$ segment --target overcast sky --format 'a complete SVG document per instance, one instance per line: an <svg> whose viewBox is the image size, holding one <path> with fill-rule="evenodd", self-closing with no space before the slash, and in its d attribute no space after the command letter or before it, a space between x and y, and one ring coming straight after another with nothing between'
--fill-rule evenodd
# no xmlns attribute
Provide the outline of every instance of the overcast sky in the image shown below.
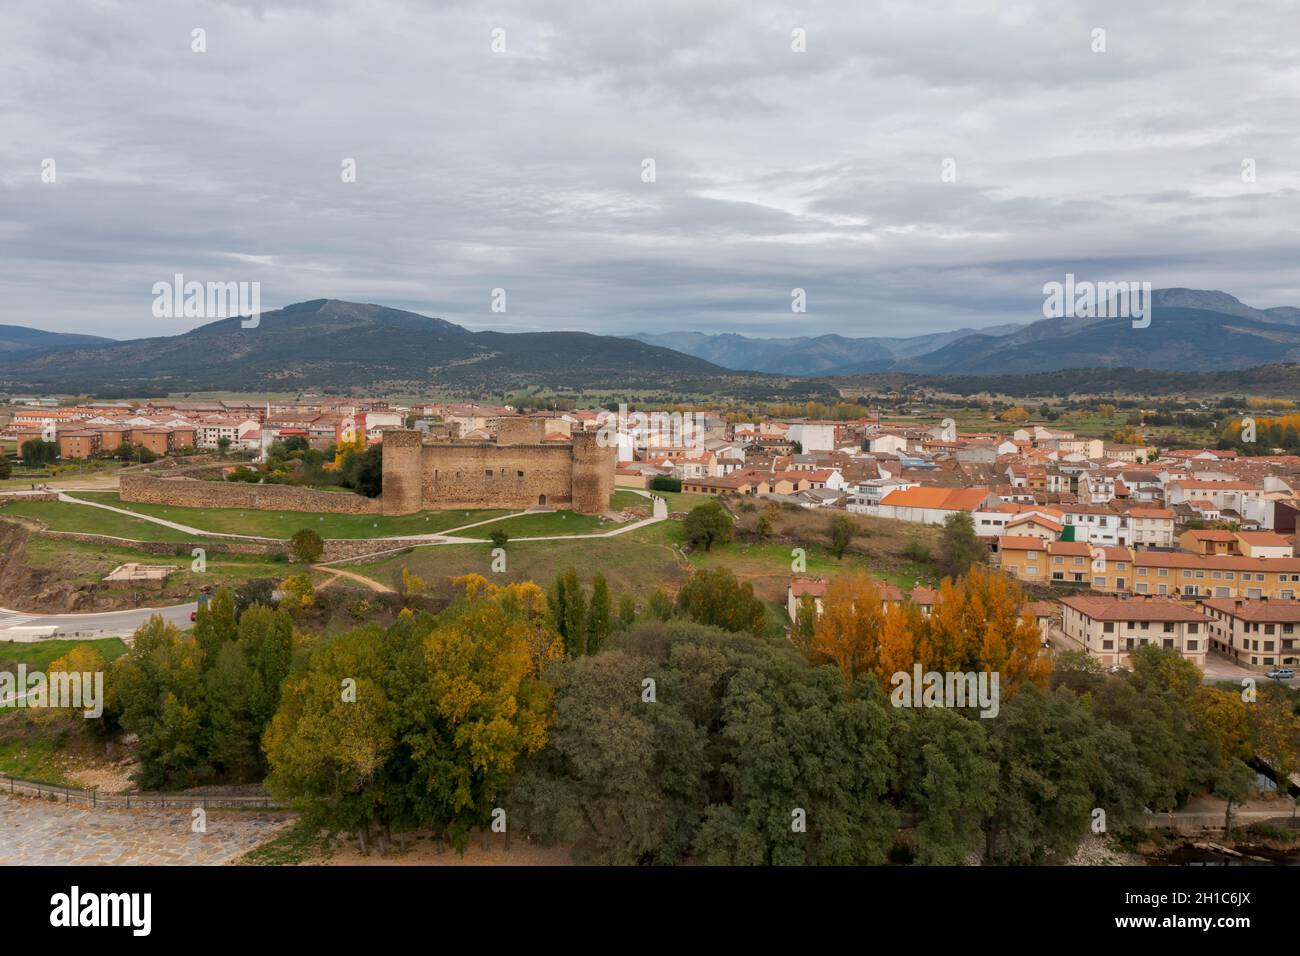
<svg viewBox="0 0 1300 956"><path fill-rule="evenodd" d="M152 317L152 285L180 273L195 281L260 281L263 309L330 296L409 309L477 328L740 332L753 335L899 335L1041 318L1042 284L1065 276L1227 290L1253 306L1300 305L1300 9L1294 2L922 3L622 0L495 2L92 2L0 0L0 322L121 337L179 333L201 322ZM791 289L806 289L808 313L791 314ZM492 289L506 289L506 314L490 312ZM206 31L206 53L192 52L194 29ZM1242 160L1254 159L1257 180L1243 183ZM356 182L341 181L347 158L356 160ZM643 182L643 159L655 160L655 182ZM806 53L792 50L794 30L806 32ZM43 160L54 159L55 182L42 181ZM956 182L943 182L944 160L955 161ZM504 30L505 53L492 50L495 29Z"/></svg>

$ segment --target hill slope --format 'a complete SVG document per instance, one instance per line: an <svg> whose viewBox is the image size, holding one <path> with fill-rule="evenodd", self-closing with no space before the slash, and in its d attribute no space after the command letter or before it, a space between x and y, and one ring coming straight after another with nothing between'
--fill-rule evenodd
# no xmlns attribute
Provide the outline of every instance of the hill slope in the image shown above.
<svg viewBox="0 0 1300 956"><path fill-rule="evenodd" d="M159 393L208 390L389 389L445 387L495 393L528 386L625 388L706 385L711 389L731 384L741 387L753 377L739 376L703 360L635 340L575 332L520 333L474 332L444 320L380 306L319 298L263 314L257 328L243 329L239 318L222 319L181 334L79 347L15 359L0 355L0 385L50 391ZM782 390L779 380L760 384ZM812 384L800 388L817 392Z"/></svg>
<svg viewBox="0 0 1300 956"><path fill-rule="evenodd" d="M80 334L56 333L28 327L11 325L0 325L0 355L6 355L63 349L81 346L90 346L110 343L114 340L97 336Z"/></svg>

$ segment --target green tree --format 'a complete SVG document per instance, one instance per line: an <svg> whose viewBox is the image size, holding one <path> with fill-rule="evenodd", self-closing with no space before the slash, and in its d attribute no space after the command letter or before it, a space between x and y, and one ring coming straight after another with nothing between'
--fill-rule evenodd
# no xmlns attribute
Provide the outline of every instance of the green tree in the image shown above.
<svg viewBox="0 0 1300 956"><path fill-rule="evenodd" d="M603 646L612 628L611 617L611 598L608 584L603 574L598 572L594 577L590 599L587 609L585 624L587 634L586 641L586 653L594 654Z"/></svg>
<svg viewBox="0 0 1300 956"><path fill-rule="evenodd" d="M898 768L892 784L895 804L914 818L915 861L924 865L961 865L970 854L979 852L984 838L980 823L993 807L997 768L987 754L988 742L983 725L950 709L899 710L895 738Z"/></svg>
<svg viewBox="0 0 1300 956"><path fill-rule="evenodd" d="M308 564L315 563L322 555L324 548L324 541L314 529L304 528L294 533L290 540L290 551L295 561Z"/></svg>
<svg viewBox="0 0 1300 956"><path fill-rule="evenodd" d="M509 540L509 534L503 529L498 528L492 531L489 536L495 548L504 548Z"/></svg>
<svg viewBox="0 0 1300 956"><path fill-rule="evenodd" d="M20 456L25 466L29 468L40 467L54 463L59 458L59 447L57 442L50 442L39 439L30 439L23 442L20 448Z"/></svg>
<svg viewBox="0 0 1300 956"><path fill-rule="evenodd" d="M546 675L555 695L555 719L548 748L523 761L509 793L522 827L543 842L571 845L579 861L619 864L670 864L693 860L708 864L869 864L883 862L897 819L885 798L891 758L888 748L889 707L871 681L849 696L833 670L807 666L787 644L676 621L644 623L612 637L608 649L594 656L564 662ZM647 703L647 679L653 679L654 703Z"/></svg>
<svg viewBox="0 0 1300 956"><path fill-rule="evenodd" d="M629 628L635 623L636 617L636 605L634 597L630 594L624 594L620 599L618 607L618 612L617 625L620 630Z"/></svg>
<svg viewBox="0 0 1300 956"><path fill-rule="evenodd" d="M729 631L747 631L759 636L765 631L766 613L763 603L754 595L752 585L740 583L729 568L697 569L683 584L678 593L677 610L697 623L719 627Z"/></svg>
<svg viewBox="0 0 1300 956"><path fill-rule="evenodd" d="M828 531L831 543L831 549L837 560L841 559L858 530L857 525L845 515L836 515L831 520L828 527Z"/></svg>
<svg viewBox="0 0 1300 956"><path fill-rule="evenodd" d="M1216 783L1214 793L1225 800L1225 839L1232 840L1233 808L1247 802L1258 790L1256 774L1251 768L1239 760L1234 760Z"/></svg>
<svg viewBox="0 0 1300 956"><path fill-rule="evenodd" d="M569 656L580 656L586 653L588 633L586 627L587 605L586 596L575 569L571 568L555 578L548 599L548 605L555 628L563 639L566 652Z"/></svg>
<svg viewBox="0 0 1300 956"><path fill-rule="evenodd" d="M667 621L672 617L674 609L673 599L662 588L657 588L652 594L647 603L646 612L649 619L660 621Z"/></svg>
<svg viewBox="0 0 1300 956"><path fill-rule="evenodd" d="M705 551L709 551L714 544L722 544L731 540L733 529L731 517L716 498L711 500L695 507L688 514L683 524L683 530L687 541L693 546L703 545Z"/></svg>
<svg viewBox="0 0 1300 956"><path fill-rule="evenodd" d="M987 554L987 548L977 537L970 512L958 511L948 516L943 523L939 555L936 562L941 575L955 579L965 574L974 566L982 562Z"/></svg>

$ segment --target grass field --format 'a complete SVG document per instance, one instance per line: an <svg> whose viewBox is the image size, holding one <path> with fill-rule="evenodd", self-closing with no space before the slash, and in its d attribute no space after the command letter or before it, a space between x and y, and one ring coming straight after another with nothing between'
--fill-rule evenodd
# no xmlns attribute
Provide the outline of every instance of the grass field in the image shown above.
<svg viewBox="0 0 1300 956"><path fill-rule="evenodd" d="M555 511L516 516L465 531L459 536L486 539L497 528L506 531L513 540L555 535L572 535L602 533L616 529L626 523L604 520L599 516L567 511Z"/></svg>
<svg viewBox="0 0 1300 956"><path fill-rule="evenodd" d="M0 742L0 771L15 777L63 786L69 785L60 761L60 748L54 740L38 738Z"/></svg>
<svg viewBox="0 0 1300 956"><path fill-rule="evenodd" d="M64 502L19 500L5 503L0 509L0 517L7 516L34 518L39 520L52 530L100 534L140 541L185 542L196 537L181 531L91 506Z"/></svg>
<svg viewBox="0 0 1300 956"><path fill-rule="evenodd" d="M665 521L606 539L531 542L513 538L506 548L507 572L492 572L491 546L450 545L416 549L374 562L348 565L348 569L395 587L399 585L403 566L421 577L434 595L451 596L450 578L476 572L499 584L531 579L546 588L570 566L588 583L597 571L605 575L616 598L629 591L642 601L662 585L673 592L692 568L728 567L766 601L782 604L791 574L792 548L803 547L806 553L806 574L825 577L850 569L866 570L879 579L908 588L931 579L932 570L905 557L904 550L912 534L900 528L882 527L902 524L880 520L863 523L864 533L840 562L829 553L820 528L829 516L801 511L797 513L783 511L776 524L781 541L740 541L683 554L683 523Z"/></svg>
<svg viewBox="0 0 1300 956"><path fill-rule="evenodd" d="M8 641L0 641L0 666L9 665L25 664L29 670L44 670L53 662L75 647L84 644L93 648L109 663L128 651L126 646L118 637L94 641L58 640L24 643Z"/></svg>
<svg viewBox="0 0 1300 956"><path fill-rule="evenodd" d="M116 492L76 492L75 496L186 525L204 531L283 539L291 537L296 531L310 527L324 538L356 538L435 533L509 513L503 510L431 511L402 516L319 514L299 512L238 509L201 509L122 501Z"/></svg>

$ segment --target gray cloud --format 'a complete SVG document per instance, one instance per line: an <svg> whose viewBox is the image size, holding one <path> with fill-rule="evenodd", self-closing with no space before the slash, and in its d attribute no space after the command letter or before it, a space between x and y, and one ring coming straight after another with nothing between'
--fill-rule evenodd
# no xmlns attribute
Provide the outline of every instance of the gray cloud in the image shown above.
<svg viewBox="0 0 1300 956"><path fill-rule="evenodd" d="M689 2L510 0L492 6L408 2L84 2L0 6L0 322L121 337L183 331L197 322L152 318L150 287L178 272L197 280L261 281L264 307L336 296L412 309L481 329L579 329L610 333L695 329L767 334L904 334L1032 319L1041 313L1041 285L1064 274L1227 289L1254 306L1300 305L1296 107L1294 5L1270 3L1029 3ZM508 290L509 312L492 315L488 296L496 286ZM809 314L789 313L791 288L807 289ZM208 53L190 52L190 30L207 30ZM808 52L791 53L790 31L807 30ZM43 158L57 160L58 183L40 181ZM340 182L343 158L357 160L358 182ZM490 31L505 28L508 53L492 53ZM1092 29L1106 29L1107 53L1090 51ZM656 159L657 182L640 181L642 158ZM1257 182L1240 181L1244 157L1257 161ZM957 182L939 181L944 158L956 160Z"/></svg>

